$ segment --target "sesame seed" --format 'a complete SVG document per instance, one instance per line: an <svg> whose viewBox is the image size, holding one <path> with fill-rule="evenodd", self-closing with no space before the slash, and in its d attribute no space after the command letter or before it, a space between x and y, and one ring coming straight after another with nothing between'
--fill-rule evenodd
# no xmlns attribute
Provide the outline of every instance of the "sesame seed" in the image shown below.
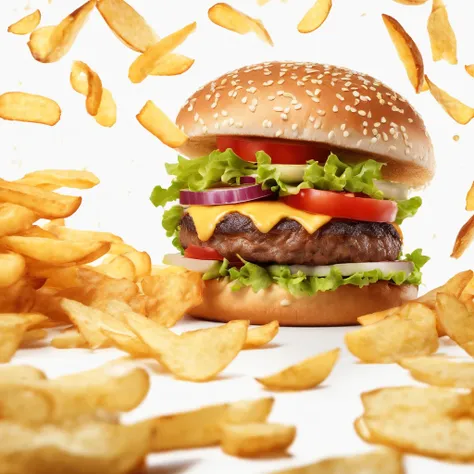
<svg viewBox="0 0 474 474"><path fill-rule="evenodd" d="M396 123L392 122L390 124L391 127L398 128L398 125Z"/></svg>
<svg viewBox="0 0 474 474"><path fill-rule="evenodd" d="M251 85L255 82L252 80L248 80L248 84Z"/></svg>
<svg viewBox="0 0 474 474"><path fill-rule="evenodd" d="M191 103L187 109L188 112L191 112L193 110L193 106Z"/></svg>
<svg viewBox="0 0 474 474"><path fill-rule="evenodd" d="M406 148L405 150L405 154L408 155L412 152L411 151L410 148Z"/></svg>
<svg viewBox="0 0 474 474"><path fill-rule="evenodd" d="M206 94L205 97L206 100L210 100L212 96L211 94Z"/></svg>
<svg viewBox="0 0 474 474"><path fill-rule="evenodd" d="M264 119L262 123L262 125L264 128L268 128L267 127L268 120L266 119Z"/></svg>
<svg viewBox="0 0 474 474"><path fill-rule="evenodd" d="M292 99L291 104L292 105L297 105L298 103L298 101L296 99Z"/></svg>
<svg viewBox="0 0 474 474"><path fill-rule="evenodd" d="M274 81L273 80L269 80L265 82L264 81L263 86L268 86L272 85Z"/></svg>
<svg viewBox="0 0 474 474"><path fill-rule="evenodd" d="M249 105L249 107L248 107L251 112L255 112L256 110L256 106L252 104L253 105Z"/></svg>
<svg viewBox="0 0 474 474"><path fill-rule="evenodd" d="M345 92L348 92L350 90L348 88L344 87L342 87L341 90Z"/></svg>
<svg viewBox="0 0 474 474"><path fill-rule="evenodd" d="M284 91L280 90L278 91L277 92L277 96L282 96L284 93Z"/></svg>
<svg viewBox="0 0 474 474"><path fill-rule="evenodd" d="M243 104L246 104L248 100L247 96L246 96L242 98L241 101Z"/></svg>
<svg viewBox="0 0 474 474"><path fill-rule="evenodd" d="M215 123L214 126L215 129L219 129L220 126L219 123Z"/></svg>
<svg viewBox="0 0 474 474"><path fill-rule="evenodd" d="M319 96L321 92L321 90L319 89L315 89L314 94L315 96Z"/></svg>
<svg viewBox="0 0 474 474"><path fill-rule="evenodd" d="M365 137L368 133L368 131L365 127L363 130L363 134Z"/></svg>
<svg viewBox="0 0 474 474"><path fill-rule="evenodd" d="M389 132L392 136L393 135L395 134L395 130L392 126L389 130Z"/></svg>
<svg viewBox="0 0 474 474"><path fill-rule="evenodd" d="M235 125L237 128L243 128L244 125L243 122L239 121L240 122L236 122Z"/></svg>
<svg viewBox="0 0 474 474"><path fill-rule="evenodd" d="M297 82L298 87L299 86L304 86L304 82L299 80Z"/></svg>
<svg viewBox="0 0 474 474"><path fill-rule="evenodd" d="M199 118L199 114L197 113L196 112L193 118L195 123L196 122L197 122Z"/></svg>
<svg viewBox="0 0 474 474"><path fill-rule="evenodd" d="M408 140L408 134L407 133L403 133L403 136L405 140Z"/></svg>
<svg viewBox="0 0 474 474"><path fill-rule="evenodd" d="M368 127L368 122L366 121L364 121L363 124L364 127Z"/></svg>
<svg viewBox="0 0 474 474"><path fill-rule="evenodd" d="M233 126L234 124L234 120L233 118L229 118L229 122L228 120L229 126Z"/></svg>
<svg viewBox="0 0 474 474"><path fill-rule="evenodd" d="M228 115L228 112L226 110L222 110L224 111L221 111L221 115L225 117L229 116Z"/></svg>
<svg viewBox="0 0 474 474"><path fill-rule="evenodd" d="M202 128L203 133L206 134L208 131L208 127L204 125Z"/></svg>
<svg viewBox="0 0 474 474"><path fill-rule="evenodd" d="M390 145L392 146L389 146L388 150L391 151L396 151L397 147L396 149L396 146Z"/></svg>
<svg viewBox="0 0 474 474"><path fill-rule="evenodd" d="M385 117L382 117L381 120L382 123L386 123L387 121Z"/></svg>
<svg viewBox="0 0 474 474"><path fill-rule="evenodd" d="M406 132L406 128L402 125L401 127L400 125L400 128L402 132Z"/></svg>
<svg viewBox="0 0 474 474"><path fill-rule="evenodd" d="M205 123L203 119L201 118L199 118L199 122L201 125L205 125Z"/></svg>
<svg viewBox="0 0 474 474"><path fill-rule="evenodd" d="M344 85L346 87L347 87L351 86L352 82L351 81L347 81Z"/></svg>
<svg viewBox="0 0 474 474"><path fill-rule="evenodd" d="M336 111L337 113L339 109L338 109L337 105L334 105L332 109L332 111L336 113Z"/></svg>
<svg viewBox="0 0 474 474"><path fill-rule="evenodd" d="M284 113L288 114L290 111L290 107L286 107L283 111L284 111Z"/></svg>
<svg viewBox="0 0 474 474"><path fill-rule="evenodd" d="M349 131L347 131L347 130L343 132L343 136L347 138L350 134Z"/></svg>
<svg viewBox="0 0 474 474"><path fill-rule="evenodd" d="M388 140L388 135L384 132L383 131L382 136L384 141L387 142Z"/></svg>
<svg viewBox="0 0 474 474"><path fill-rule="evenodd" d="M373 137L370 141L375 144L377 141L377 137Z"/></svg>
<svg viewBox="0 0 474 474"><path fill-rule="evenodd" d="M394 135L394 139L398 139L399 135L399 134L397 131Z"/></svg>
<svg viewBox="0 0 474 474"><path fill-rule="evenodd" d="M372 118L372 114L370 110L367 114L368 119L369 118Z"/></svg>
<svg viewBox="0 0 474 474"><path fill-rule="evenodd" d="M273 110L276 112L283 112L283 108L279 106L275 106L274 108L273 106Z"/></svg>
<svg viewBox="0 0 474 474"><path fill-rule="evenodd" d="M341 124L340 128L342 132L343 131L346 129L346 124L344 123L345 124Z"/></svg>
<svg viewBox="0 0 474 474"><path fill-rule="evenodd" d="M254 93L258 90L257 89L256 87L251 87L245 90L248 90L246 91L253 94Z"/></svg>
<svg viewBox="0 0 474 474"><path fill-rule="evenodd" d="M413 119L409 118L408 117L408 122L411 123L413 123Z"/></svg>
<svg viewBox="0 0 474 474"><path fill-rule="evenodd" d="M344 98L341 94L337 93L336 96L340 101L344 101L345 100Z"/></svg>
<svg viewBox="0 0 474 474"><path fill-rule="evenodd" d="M355 107L351 107L350 111L351 109L351 113L352 111L353 113L357 112L357 109Z"/></svg>
<svg viewBox="0 0 474 474"><path fill-rule="evenodd" d="M320 110L317 111L317 114L321 116L325 116L326 114L326 112L325 111L320 109Z"/></svg>
<svg viewBox="0 0 474 474"><path fill-rule="evenodd" d="M350 111L351 110L351 106L350 105L346 105L345 108L346 111Z"/></svg>
<svg viewBox="0 0 474 474"><path fill-rule="evenodd" d="M273 101L276 97L272 95L270 96L269 96L266 98L270 101Z"/></svg>
<svg viewBox="0 0 474 474"><path fill-rule="evenodd" d="M217 107L217 102L213 102L211 105L211 109L213 109Z"/></svg>
<svg viewBox="0 0 474 474"><path fill-rule="evenodd" d="M291 125L293 126L291 127L293 131L296 131L298 127L298 124L295 123Z"/></svg>
<svg viewBox="0 0 474 474"><path fill-rule="evenodd" d="M284 132L280 129L278 129L275 133L275 137L280 137L283 133Z"/></svg>
<svg viewBox="0 0 474 474"><path fill-rule="evenodd" d="M219 118L219 114L217 112L213 114L213 116L215 119Z"/></svg>
<svg viewBox="0 0 474 474"><path fill-rule="evenodd" d="M362 116L366 116L367 115L366 111L362 110L360 110L359 109L358 114Z"/></svg>
<svg viewBox="0 0 474 474"><path fill-rule="evenodd" d="M285 113L281 113L280 116L284 121L288 120L288 115Z"/></svg>
<svg viewBox="0 0 474 474"><path fill-rule="evenodd" d="M286 81L283 79L281 79L277 81L277 84L281 85L282 84Z"/></svg>
<svg viewBox="0 0 474 474"><path fill-rule="evenodd" d="M322 124L322 120L321 117L318 117L314 122L314 126L312 126L316 129L319 129L320 128Z"/></svg>
<svg viewBox="0 0 474 474"><path fill-rule="evenodd" d="M320 103L320 99L317 97L311 97L311 100L316 103Z"/></svg>
<svg viewBox="0 0 474 474"><path fill-rule="evenodd" d="M378 133L378 130L375 128L372 129L372 133L375 137Z"/></svg>
<svg viewBox="0 0 474 474"><path fill-rule="evenodd" d="M309 90L305 90L306 94L311 97L315 96L314 95L313 92Z"/></svg>
<svg viewBox="0 0 474 474"><path fill-rule="evenodd" d="M331 140L335 137L335 133L332 129L328 134L328 139Z"/></svg>
<svg viewBox="0 0 474 474"><path fill-rule="evenodd" d="M256 106L258 103L258 99L254 98L253 97L251 104Z"/></svg>
<svg viewBox="0 0 474 474"><path fill-rule="evenodd" d="M380 122L376 122L374 125L375 129L376 128L380 127L381 123Z"/></svg>

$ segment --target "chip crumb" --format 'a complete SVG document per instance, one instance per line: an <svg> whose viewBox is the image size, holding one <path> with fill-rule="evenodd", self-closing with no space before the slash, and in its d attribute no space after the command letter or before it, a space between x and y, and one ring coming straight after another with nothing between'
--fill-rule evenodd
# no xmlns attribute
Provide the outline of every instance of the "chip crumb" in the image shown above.
<svg viewBox="0 0 474 474"><path fill-rule="evenodd" d="M458 142L460 138L460 136L458 135L454 135L453 138L454 141Z"/></svg>

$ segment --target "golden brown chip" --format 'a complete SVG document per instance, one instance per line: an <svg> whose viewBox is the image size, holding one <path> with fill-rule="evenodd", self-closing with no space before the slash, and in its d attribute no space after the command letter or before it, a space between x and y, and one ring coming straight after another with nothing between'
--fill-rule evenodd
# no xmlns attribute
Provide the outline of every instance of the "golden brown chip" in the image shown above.
<svg viewBox="0 0 474 474"><path fill-rule="evenodd" d="M473 182L470 189L467 194L466 199L466 204L465 209L468 211L474 211L474 180Z"/></svg>
<svg viewBox="0 0 474 474"><path fill-rule="evenodd" d="M371 363L392 363L404 357L427 355L436 352L439 346L435 313L428 307L419 303L410 303L401 307L398 313L390 315L381 321L350 332L345 335L346 346L352 354L364 362Z"/></svg>
<svg viewBox="0 0 474 474"><path fill-rule="evenodd" d="M191 68L195 61L195 60L185 56L171 53L163 57L157 64L153 70L149 75L158 76L172 76L181 74L185 72Z"/></svg>
<svg viewBox="0 0 474 474"><path fill-rule="evenodd" d="M38 218L34 212L22 206L8 203L0 203L0 236L17 234L30 228Z"/></svg>
<svg viewBox="0 0 474 474"><path fill-rule="evenodd" d="M51 191L61 188L89 189L94 187L100 183L99 179L92 172L81 170L48 169L29 173L22 178L14 182L37 187ZM53 225L60 225L57 220ZM64 226L64 222L62 220L60 224Z"/></svg>
<svg viewBox="0 0 474 474"><path fill-rule="evenodd" d="M251 423L247 424L224 424L222 430L221 449L227 454L240 457L256 457L273 453L284 452L291 446L296 436L296 428L295 426L272 423Z"/></svg>
<svg viewBox="0 0 474 474"><path fill-rule="evenodd" d="M17 234L17 236L26 237L38 237L48 239L52 239L57 240L57 237L52 233L38 226L34 225L33 226L26 230Z"/></svg>
<svg viewBox="0 0 474 474"><path fill-rule="evenodd" d="M55 101L46 97L22 92L8 92L0 95L0 118L13 121L29 122L53 126L61 119L61 109Z"/></svg>
<svg viewBox="0 0 474 474"><path fill-rule="evenodd" d="M38 61L44 63L49 63L58 61L69 52L77 36L84 25L90 13L95 6L97 0L90 0L66 17L56 26L50 26L41 28L35 31L31 34L28 46L33 57Z"/></svg>
<svg viewBox="0 0 474 474"><path fill-rule="evenodd" d="M92 267L96 271L112 278L119 279L124 278L131 281L135 281L136 275L135 266L131 260L124 255L120 255L113 258L113 260L107 263Z"/></svg>
<svg viewBox="0 0 474 474"><path fill-rule="evenodd" d="M29 343L38 341L46 338L48 334L46 330L44 329L35 329L25 332L24 334L21 343Z"/></svg>
<svg viewBox="0 0 474 474"><path fill-rule="evenodd" d="M90 116L96 116L98 113L102 98L103 90L102 82L98 74L94 71L85 63L81 61L74 61L71 70L71 84L75 81L74 77L84 75L87 81L88 87L87 85L86 109Z"/></svg>
<svg viewBox="0 0 474 474"><path fill-rule="evenodd" d="M392 41L405 68L410 81L415 89L418 94L423 90L424 80L424 65L422 56L417 46L413 40L398 21L391 16L383 14L382 17L385 25L388 31Z"/></svg>
<svg viewBox="0 0 474 474"><path fill-rule="evenodd" d="M373 438L372 440L370 432L368 429L365 423L365 421L363 417L359 417L354 421L353 425L354 429L359 437L363 440L368 443L374 443Z"/></svg>
<svg viewBox="0 0 474 474"><path fill-rule="evenodd" d="M15 383L28 382L40 380L46 380L46 375L42 371L34 367L26 365L4 365L0 367L0 384L9 383Z"/></svg>
<svg viewBox="0 0 474 474"><path fill-rule="evenodd" d="M446 8L444 4L443 0L433 0L432 10L428 20L428 31L430 40L433 59L434 61L445 60L451 64L457 64L457 42L455 34L450 24Z"/></svg>
<svg viewBox="0 0 474 474"><path fill-rule="evenodd" d="M25 259L21 255L14 253L0 253L0 287L7 287L12 285L18 281L25 273L26 267Z"/></svg>
<svg viewBox="0 0 474 474"><path fill-rule="evenodd" d="M250 349L259 347L264 345L270 342L278 334L279 328L279 322L276 320L267 324L251 329L248 331L245 344L244 349Z"/></svg>
<svg viewBox="0 0 474 474"><path fill-rule="evenodd" d="M343 457L328 458L306 466L291 468L276 472L273 474L383 474L405 474L402 454L394 450L384 449L380 449L369 453Z"/></svg>
<svg viewBox="0 0 474 474"><path fill-rule="evenodd" d="M133 262L135 269L135 275L136 279L141 279L142 277L150 275L151 271L152 264L151 259L148 253L135 251L127 252L123 255Z"/></svg>
<svg viewBox="0 0 474 474"><path fill-rule="evenodd" d="M311 8L307 12L299 23L298 26L298 31L301 33L309 33L316 30L324 23L328 16L331 10L332 6L332 0L317 0Z"/></svg>
<svg viewBox="0 0 474 474"><path fill-rule="evenodd" d="M0 288L0 313L21 313L30 311L33 307L35 303L36 294L34 286L28 277L23 277L11 286L3 288Z"/></svg>
<svg viewBox="0 0 474 474"><path fill-rule="evenodd" d="M60 349L83 348L89 347L85 338L75 329L69 329L52 338L51 342L51 346Z"/></svg>
<svg viewBox="0 0 474 474"><path fill-rule="evenodd" d="M273 46L273 40L261 21L251 17L234 8L228 4L224 3L217 3L208 10L208 17L213 23L219 26L242 35L250 33L254 33L263 41Z"/></svg>
<svg viewBox="0 0 474 474"><path fill-rule="evenodd" d="M471 65L466 65L465 68L466 72L471 76L474 77L474 64L469 64Z"/></svg>
<svg viewBox="0 0 474 474"><path fill-rule="evenodd" d="M457 236L451 255L452 258L460 258L471 244L474 240L474 214L463 226L460 230Z"/></svg>
<svg viewBox="0 0 474 474"><path fill-rule="evenodd" d="M252 400L246 400L230 403L226 413L224 422L228 424L241 424L257 422L258 423L266 422L272 410L275 401L273 397L265 397Z"/></svg>
<svg viewBox="0 0 474 474"><path fill-rule="evenodd" d="M73 241L107 242L114 243L122 243L122 239L118 236L114 234L106 232L78 230L69 228L62 226L50 226L48 230L52 232L57 237L62 240Z"/></svg>
<svg viewBox="0 0 474 474"><path fill-rule="evenodd" d="M149 313L149 317L159 324L167 327L171 327L186 314L187 311L194 307L199 305L202 301L203 283L201 274L183 269L177 272L170 267L157 274L144 277L141 282L142 290L145 295L156 298L157 303L153 311Z"/></svg>
<svg viewBox="0 0 474 474"><path fill-rule="evenodd" d="M184 144L188 139L187 135L176 126L150 99L139 112L136 117L140 124L147 130L160 140L164 144L172 148L176 148Z"/></svg>
<svg viewBox="0 0 474 474"><path fill-rule="evenodd" d="M138 56L129 69L129 79L134 83L140 83L153 71L161 59L183 43L190 34L196 30L196 23L194 22L175 32L167 36L148 48L145 52Z"/></svg>
<svg viewBox="0 0 474 474"><path fill-rule="evenodd" d="M25 323L24 319L13 314L9 315L0 315L0 362L2 363L9 362L19 347L23 338L25 332L27 328L27 324Z"/></svg>
<svg viewBox="0 0 474 474"><path fill-rule="evenodd" d="M29 34L36 29L39 24L41 20L41 13L38 9L32 13L22 18L13 24L8 27L8 32L19 35Z"/></svg>

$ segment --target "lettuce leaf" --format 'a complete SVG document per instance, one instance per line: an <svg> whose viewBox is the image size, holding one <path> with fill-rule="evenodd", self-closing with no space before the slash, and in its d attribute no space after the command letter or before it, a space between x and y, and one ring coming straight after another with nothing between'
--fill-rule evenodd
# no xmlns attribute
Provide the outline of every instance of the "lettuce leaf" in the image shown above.
<svg viewBox="0 0 474 474"><path fill-rule="evenodd" d="M332 268L330 274L325 277L316 277L308 276L301 272L292 274L289 265L274 265L263 267L246 261L241 268L234 267L228 268L229 263L226 259L221 263L216 263L212 269L203 276L204 279L227 277L234 282L232 290L237 291L244 287L251 287L254 292L267 288L273 283L277 284L286 289L291 294L295 296L311 296L317 292L332 291L344 285L354 285L360 288L379 281L388 281L397 285L405 284L420 285L422 281L421 269L430 258L423 255L420 248L400 260L413 262L414 270L409 274L402 272L395 272L384 274L378 269L365 272L358 272L344 278L336 267Z"/></svg>
<svg viewBox="0 0 474 474"><path fill-rule="evenodd" d="M182 253L184 252L179 239L179 223L181 219L184 212L184 208L180 205L176 205L164 211L162 219L162 225L166 232L166 237L173 237L172 244Z"/></svg>
<svg viewBox="0 0 474 474"><path fill-rule="evenodd" d="M406 200L396 201L398 208L397 214L395 222L396 224L400 224L407 218L413 217L421 206L422 204L422 197L416 196Z"/></svg>

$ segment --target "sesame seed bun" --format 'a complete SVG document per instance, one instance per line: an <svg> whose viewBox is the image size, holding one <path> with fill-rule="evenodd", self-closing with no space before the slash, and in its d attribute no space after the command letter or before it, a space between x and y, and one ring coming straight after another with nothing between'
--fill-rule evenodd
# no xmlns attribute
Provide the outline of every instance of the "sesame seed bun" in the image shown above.
<svg viewBox="0 0 474 474"><path fill-rule="evenodd" d="M412 187L420 187L427 184L434 176L435 164L432 143L421 117L406 100L387 86L368 75L335 66L313 63L268 62L241 68L224 75L204 86L191 96L179 112L176 123L191 138L178 151L191 158L203 156L216 149L216 135L227 135L270 138L321 143L347 161L365 160L369 156L388 164L383 169L384 179L407 184Z"/></svg>
<svg viewBox="0 0 474 474"><path fill-rule="evenodd" d="M204 299L202 304L188 312L192 316L207 320L227 322L236 319L247 319L252 324L265 324L277 319L282 326L338 326L355 325L359 316L383 310L400 305L417 297L418 287L411 285L402 285L398 286L384 281L377 282L361 288L352 285L342 286L335 291L319 292L310 297L295 297L277 284L273 284L267 289L254 293L251 288L244 288L237 291L232 291L232 283L227 279L205 280Z"/></svg>

